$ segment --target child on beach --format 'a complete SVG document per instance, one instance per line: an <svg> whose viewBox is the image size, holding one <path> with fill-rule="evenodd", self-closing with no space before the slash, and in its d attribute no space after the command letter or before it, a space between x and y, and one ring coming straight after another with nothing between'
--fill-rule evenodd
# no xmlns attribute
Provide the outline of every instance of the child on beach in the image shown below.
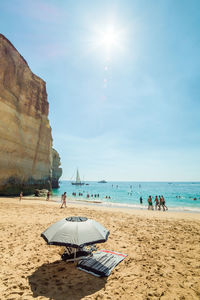
<svg viewBox="0 0 200 300"><path fill-rule="evenodd" d="M62 193L61 199L62 203L60 208L63 208L63 204L66 209L66 193L65 191L63 195Z"/></svg>
<svg viewBox="0 0 200 300"><path fill-rule="evenodd" d="M23 193L21 190L19 197L19 201L22 201Z"/></svg>
<svg viewBox="0 0 200 300"><path fill-rule="evenodd" d="M49 201L50 196L50 192L48 190L47 195L46 201Z"/></svg>

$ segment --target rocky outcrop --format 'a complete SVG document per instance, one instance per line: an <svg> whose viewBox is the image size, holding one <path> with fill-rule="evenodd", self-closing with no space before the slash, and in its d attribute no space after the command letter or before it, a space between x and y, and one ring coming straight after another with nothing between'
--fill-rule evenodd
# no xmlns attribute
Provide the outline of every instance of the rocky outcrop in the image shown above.
<svg viewBox="0 0 200 300"><path fill-rule="evenodd" d="M48 117L49 105L47 100L46 85L42 79L32 73L27 63L15 48L4 36L0 34L0 128L0 195L16 195L22 190L24 194L28 194L33 193L35 189L51 189L52 169L52 139L51 130Z"/></svg>
<svg viewBox="0 0 200 300"><path fill-rule="evenodd" d="M62 168L60 167L61 163L60 161L60 157L58 153L55 149L52 149L52 188L58 188L59 186L59 178L61 177L62 173Z"/></svg>

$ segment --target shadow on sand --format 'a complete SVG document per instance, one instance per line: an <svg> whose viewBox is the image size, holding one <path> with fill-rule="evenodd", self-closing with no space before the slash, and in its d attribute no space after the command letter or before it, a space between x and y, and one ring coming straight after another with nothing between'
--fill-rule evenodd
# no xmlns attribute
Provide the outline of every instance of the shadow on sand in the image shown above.
<svg viewBox="0 0 200 300"><path fill-rule="evenodd" d="M79 300L85 296L90 295L102 289L106 285L107 278L98 278L85 272L81 271L77 269L74 263L68 263L59 260L49 264L43 264L30 276L28 278L31 289L33 293L33 297L44 296L51 299L59 300L64 299L68 299Z"/></svg>

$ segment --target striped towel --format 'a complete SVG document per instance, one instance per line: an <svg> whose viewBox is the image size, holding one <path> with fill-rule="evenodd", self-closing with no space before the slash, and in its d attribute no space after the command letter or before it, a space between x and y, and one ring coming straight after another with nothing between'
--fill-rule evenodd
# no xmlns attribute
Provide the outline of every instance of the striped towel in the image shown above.
<svg viewBox="0 0 200 300"><path fill-rule="evenodd" d="M127 257L127 256L128 255L117 252L108 250L102 250L95 252L92 256L87 259L83 260L80 260L77 266L78 269L85 271L98 277L100 277L109 276L113 269L123 260Z"/></svg>

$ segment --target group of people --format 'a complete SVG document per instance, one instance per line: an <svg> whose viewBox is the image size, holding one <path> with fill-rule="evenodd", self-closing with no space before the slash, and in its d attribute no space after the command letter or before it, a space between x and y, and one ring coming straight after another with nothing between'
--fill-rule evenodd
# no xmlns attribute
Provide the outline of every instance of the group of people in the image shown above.
<svg viewBox="0 0 200 300"><path fill-rule="evenodd" d="M87 198L91 198L89 197L94 198L99 198L99 194L93 194L95 195L91 194L92 195L87 194Z"/></svg>
<svg viewBox="0 0 200 300"><path fill-rule="evenodd" d="M112 189L114 187L113 183L112 185ZM118 188L118 185L116 185L116 188Z"/></svg>
<svg viewBox="0 0 200 300"><path fill-rule="evenodd" d="M92 197L90 198L99 198L99 194L93 194L95 195L91 194L92 195L88 194L85 196L88 198ZM76 195L79 196L83 196L84 191L83 193L80 192L76 194L76 192L74 192L73 191L72 196L76 197Z"/></svg>
<svg viewBox="0 0 200 300"><path fill-rule="evenodd" d="M152 195L150 195L147 200L148 204L148 210L154 210L154 208L153 201L155 204L155 210L161 210L162 207L163 211L168 210L168 209L165 203L165 199L164 199L163 195L159 196L156 195L154 201L153 200L151 196ZM140 199L140 204L143 204L143 200L141 196Z"/></svg>

